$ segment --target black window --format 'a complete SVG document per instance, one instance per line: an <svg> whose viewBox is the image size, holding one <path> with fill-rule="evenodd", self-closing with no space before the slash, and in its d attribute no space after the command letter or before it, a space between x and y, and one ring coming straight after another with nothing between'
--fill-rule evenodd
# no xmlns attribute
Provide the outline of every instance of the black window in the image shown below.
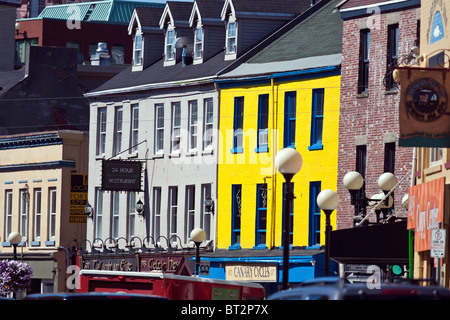
<svg viewBox="0 0 450 320"><path fill-rule="evenodd" d="M386 79L386 90L391 90L394 86L394 82L391 67L397 65L398 51L398 23L393 25L389 25L388 28L387 51L387 73L390 75Z"/></svg>
<svg viewBox="0 0 450 320"><path fill-rule="evenodd" d="M360 47L359 64L358 87L358 93L368 93L369 71L369 62L370 40L370 29L365 29L360 31Z"/></svg>

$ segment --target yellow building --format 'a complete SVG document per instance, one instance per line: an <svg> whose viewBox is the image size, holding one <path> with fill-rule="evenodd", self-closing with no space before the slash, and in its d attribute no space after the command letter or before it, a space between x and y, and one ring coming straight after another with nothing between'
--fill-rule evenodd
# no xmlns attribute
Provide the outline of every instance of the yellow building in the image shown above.
<svg viewBox="0 0 450 320"><path fill-rule="evenodd" d="M271 78L259 85L238 82L233 85L228 82L222 82L221 95L218 179L218 224L217 247L221 249L246 248L275 248L281 246L282 233L283 191L284 177L276 171L274 160L277 152L284 147L293 147L299 151L303 159L303 168L293 179L293 224L291 230L291 244L295 247L299 246L310 247L324 244L325 217L317 207L315 200L321 189L336 189L338 140L340 77L337 67L331 67L326 70L311 70L309 75L302 73L298 75L302 79L288 80ZM332 216L332 225L335 225L335 216Z"/></svg>
<svg viewBox="0 0 450 320"><path fill-rule="evenodd" d="M62 130L5 136L0 136L0 260L13 258L13 245L9 240L9 235L16 231L23 237L17 248L17 259L29 264L33 270L31 293L66 291L67 263L73 264L66 249L82 245L86 237L86 219L83 202L87 197L88 141L88 135L80 131Z"/></svg>

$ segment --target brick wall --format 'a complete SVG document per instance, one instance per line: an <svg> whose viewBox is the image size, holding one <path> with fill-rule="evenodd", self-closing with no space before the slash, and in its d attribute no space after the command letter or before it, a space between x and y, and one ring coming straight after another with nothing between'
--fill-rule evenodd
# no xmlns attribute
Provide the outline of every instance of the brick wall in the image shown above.
<svg viewBox="0 0 450 320"><path fill-rule="evenodd" d="M378 178L384 171L384 154L385 142L395 141L396 145L395 156L395 176L399 180L406 176L395 192L395 206L399 215L403 216L407 213L401 206L401 200L404 194L408 192L411 181L411 170L413 157L413 148L398 148L399 125L398 120L398 106L400 95L398 90L386 92L383 82L386 72L387 56L387 44L388 24L399 23L399 55L408 54L415 41L417 24L416 9L377 15L375 20L368 23L366 19L360 18L345 20L343 26L343 34L340 119L338 166L338 191L341 203L337 211L337 229L353 227L354 207L350 205L350 194L342 184L342 180L346 173L356 169L356 144L365 144L367 149L366 178L366 194L369 198L373 195L380 192L377 182ZM370 25L370 46L369 87L368 94L363 96L357 94L359 50L359 29L366 29Z"/></svg>

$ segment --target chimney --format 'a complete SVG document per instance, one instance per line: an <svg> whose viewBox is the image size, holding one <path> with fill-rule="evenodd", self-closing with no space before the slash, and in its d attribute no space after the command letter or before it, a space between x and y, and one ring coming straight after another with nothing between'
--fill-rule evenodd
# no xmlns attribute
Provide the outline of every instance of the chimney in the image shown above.
<svg viewBox="0 0 450 320"><path fill-rule="evenodd" d="M107 49L107 43L102 42L98 42L98 47L95 54L90 57L91 63L91 65L102 66L109 66L110 64L110 59L111 57Z"/></svg>

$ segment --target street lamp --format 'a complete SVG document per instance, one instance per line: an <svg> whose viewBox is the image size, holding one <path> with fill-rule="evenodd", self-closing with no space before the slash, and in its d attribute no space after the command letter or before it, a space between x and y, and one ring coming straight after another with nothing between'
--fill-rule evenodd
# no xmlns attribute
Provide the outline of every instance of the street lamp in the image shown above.
<svg viewBox="0 0 450 320"><path fill-rule="evenodd" d="M339 198L338 194L334 191L330 189L326 189L321 191L317 197L317 204L324 212L326 216L325 242L325 276L329 276L330 244L330 237L332 229L330 218L332 212L338 207L339 203Z"/></svg>
<svg viewBox="0 0 450 320"><path fill-rule="evenodd" d="M284 148L277 153L275 160L275 165L277 169L284 177L286 181L285 210L283 220L284 218L283 227L283 282L282 286L283 290L288 289L289 261L289 245L290 223L291 199L292 198L291 181L294 175L301 170L303 162L301 154L296 150L292 148Z"/></svg>
<svg viewBox="0 0 450 320"><path fill-rule="evenodd" d="M361 194L361 189L364 183L364 179L360 173L355 171L350 171L344 176L343 181L344 186L347 188L351 195L351 204L356 205L361 208L366 208L370 204L376 202L380 202L383 197L380 197L376 195L370 198L366 198L365 194ZM391 190L395 188L398 182L396 178L393 174L389 172L385 172L379 177L377 182L379 187L383 192L385 196L392 191ZM391 197L386 197L383 204L379 205L376 207L385 209L390 207ZM355 223L355 226L359 225L366 220L364 212L363 210L356 219L363 220L358 223Z"/></svg>
<svg viewBox="0 0 450 320"><path fill-rule="evenodd" d="M18 244L22 241L22 235L19 233L17 232L13 232L9 234L8 238L8 242L10 242L13 246L13 260L17 260L17 248Z"/></svg>
<svg viewBox="0 0 450 320"><path fill-rule="evenodd" d="M196 228L191 231L190 236L191 240L195 243L196 247L196 275L199 275L200 258L199 249L200 245L205 239L206 238L206 234L204 230L200 228Z"/></svg>

